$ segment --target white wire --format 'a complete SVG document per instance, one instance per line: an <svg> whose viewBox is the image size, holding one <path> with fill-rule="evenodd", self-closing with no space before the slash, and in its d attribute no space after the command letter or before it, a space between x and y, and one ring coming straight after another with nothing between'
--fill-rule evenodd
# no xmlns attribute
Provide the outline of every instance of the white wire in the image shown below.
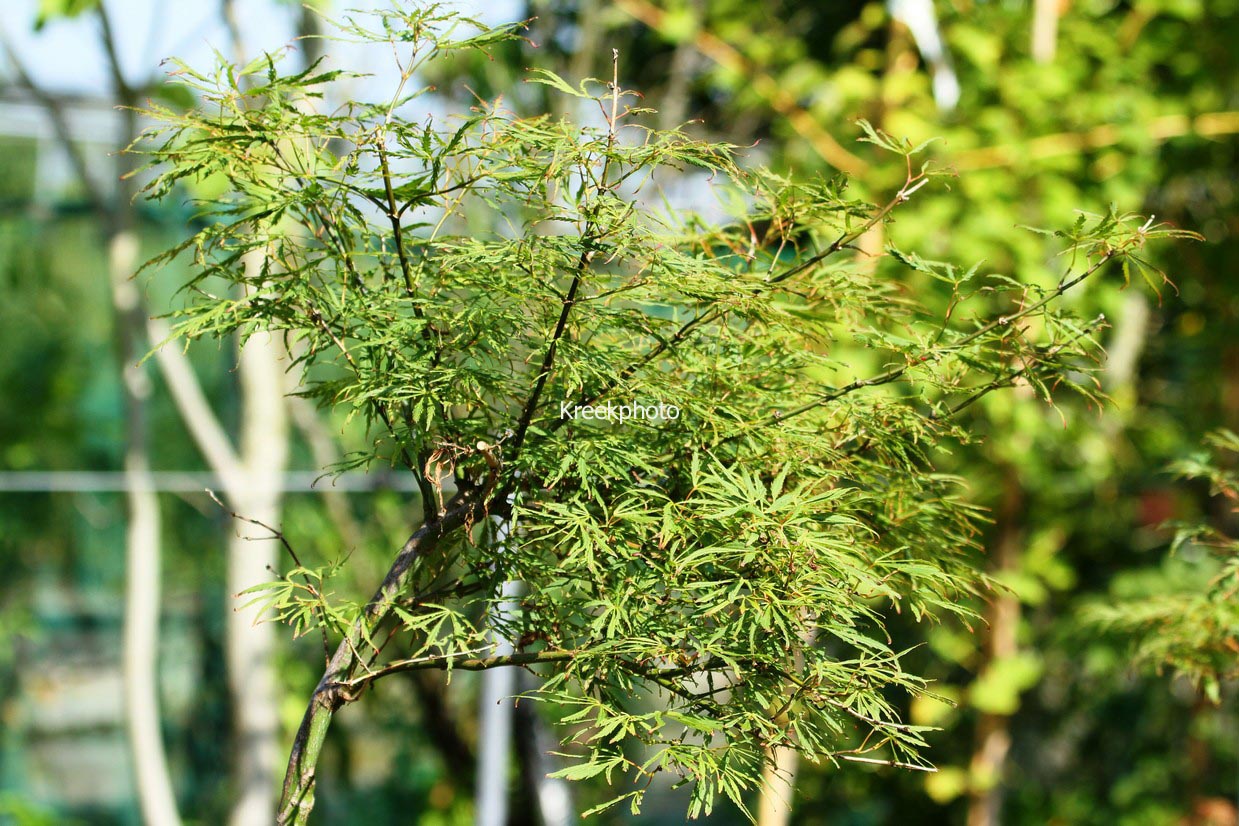
<svg viewBox="0 0 1239 826"><path fill-rule="evenodd" d="M124 471L0 471L0 492L38 493L43 492L68 492L91 493L124 492L129 489ZM329 490L348 492L367 492L380 490L417 491L416 479L410 473L375 473L349 472L333 477L318 471L289 471L282 475L278 490L290 493L317 493ZM221 480L214 473L203 471L156 471L152 473L155 492L182 493L202 492L207 489L222 490Z"/></svg>

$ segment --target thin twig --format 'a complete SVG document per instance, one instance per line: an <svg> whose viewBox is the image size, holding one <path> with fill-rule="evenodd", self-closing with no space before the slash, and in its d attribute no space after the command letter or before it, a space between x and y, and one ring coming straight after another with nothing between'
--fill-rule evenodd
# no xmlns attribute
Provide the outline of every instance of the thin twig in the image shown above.
<svg viewBox="0 0 1239 826"><path fill-rule="evenodd" d="M971 333L952 343L934 348L919 360L895 367L875 376L857 380L822 395L814 400L785 413L773 414L758 424L767 424L785 421L828 404L860 389L887 384L900 380L913 367L940 355L961 349L999 328L1007 327L1045 307L1066 292L1100 270L1102 266L1117 254L1111 249L1103 253L1097 261L1077 276L1061 280L1058 286L1042 299L1010 315L1000 315ZM743 431L721 439L715 446L740 437Z"/></svg>
<svg viewBox="0 0 1239 826"><path fill-rule="evenodd" d="M781 283L823 262L847 247L887 217L895 207L904 202L926 177L922 174L913 175L909 169L905 182L893 198L874 213L858 228L844 232L823 251L777 275L766 279L754 292L759 292L767 286ZM593 394L583 396L578 402L578 406L594 404L628 379L666 352L672 350L698 328L721 317L727 311L715 306L687 321L668 339L661 342L637 360L629 364L614 378ZM567 420L561 419L549 424L551 431L558 430Z"/></svg>
<svg viewBox="0 0 1239 826"><path fill-rule="evenodd" d="M522 666L569 660L576 656L576 652L554 651L526 652L478 658L472 655L494 648L495 643L479 648L448 655L437 655L393 661L363 676L340 682L336 685L352 688L368 684L380 678L396 673L419 670L446 670L457 669L473 671L481 671L503 666Z"/></svg>
<svg viewBox="0 0 1239 826"><path fill-rule="evenodd" d="M0 27L0 44L19 84L29 92L46 112L59 143L66 153L93 209L98 215L109 216L113 210L98 184L90 173L88 163L79 145L73 138L71 129L61 101L34 81L26 66L21 61L3 29Z"/></svg>
<svg viewBox="0 0 1239 826"><path fill-rule="evenodd" d="M571 311L575 304L578 291L595 254L594 217L586 217L581 239L583 247L568 290L563 299L559 316L542 361L534 388L520 415L512 442L511 453L513 460L518 455L537 409L543 391L554 365L558 345L565 332ZM617 135L618 107L620 92L618 72L619 51L612 49L613 78L611 84L611 114L608 120L607 150L596 188L599 194L605 191L614 147Z"/></svg>
<svg viewBox="0 0 1239 826"><path fill-rule="evenodd" d="M208 488L204 490L212 500L223 510L234 519L252 524L262 528L272 534L272 538L277 539L287 551L298 568L304 567L295 551L287 539L283 532L259 520L242 515L228 507L217 495L213 490Z"/></svg>
<svg viewBox="0 0 1239 826"><path fill-rule="evenodd" d="M909 763L899 761L862 757L853 755L839 754L833 755L840 759L853 762L887 766L891 767L907 769L929 773L935 773L939 770L935 767Z"/></svg>
<svg viewBox="0 0 1239 826"><path fill-rule="evenodd" d="M213 490L206 488L206 493L219 507L235 520L249 523L267 530L276 539L282 544L298 569L306 570L299 557L283 532L260 520L242 515L228 507L217 495ZM322 595L314 585L309 575L303 572L302 577L305 584L312 594L318 599L319 603L315 610L319 617L319 626L321 634L325 661L330 659L330 648L327 631L327 618ZM282 574L275 574L283 578Z"/></svg>

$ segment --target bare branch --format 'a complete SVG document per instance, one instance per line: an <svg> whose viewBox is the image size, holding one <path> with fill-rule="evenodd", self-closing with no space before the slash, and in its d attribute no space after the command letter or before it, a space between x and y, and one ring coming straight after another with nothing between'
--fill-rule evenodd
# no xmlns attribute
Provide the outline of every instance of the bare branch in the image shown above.
<svg viewBox="0 0 1239 826"><path fill-rule="evenodd" d="M864 757L855 755L841 754L835 754L836 758L852 762L886 766L930 773L934 773L939 770L935 767L916 764L898 761Z"/></svg>
<svg viewBox="0 0 1239 826"><path fill-rule="evenodd" d="M521 652L505 655L495 655L488 657L472 656L486 648L481 648L473 651L456 654L397 660L357 678L341 682L337 685L353 688L364 686L382 677L396 673L420 670L451 670L482 671L498 667L535 665L540 663L561 662L573 659L579 653L574 651L555 651Z"/></svg>
<svg viewBox="0 0 1239 826"><path fill-rule="evenodd" d="M114 210L100 186L91 174L84 154L74 140L62 102L36 82L10 42L4 30L0 27L0 45L21 86L25 88L43 108L48 117L59 144L68 156L77 177L87 196L93 210L102 217L109 218Z"/></svg>
<svg viewBox="0 0 1239 826"><path fill-rule="evenodd" d="M187 354L173 343L158 346L171 336L169 325L160 318L150 318L147 322L148 337L157 346L154 355L181 418L208 464L220 478L226 493L235 506L237 494L244 487L245 475L240 459L217 417L211 408Z"/></svg>
<svg viewBox="0 0 1239 826"><path fill-rule="evenodd" d="M219 507L235 520L249 523L262 528L270 533L271 537L279 541L298 568L304 567L295 551L282 531L260 520L243 515L231 509L221 501L213 490L207 489L206 493Z"/></svg>

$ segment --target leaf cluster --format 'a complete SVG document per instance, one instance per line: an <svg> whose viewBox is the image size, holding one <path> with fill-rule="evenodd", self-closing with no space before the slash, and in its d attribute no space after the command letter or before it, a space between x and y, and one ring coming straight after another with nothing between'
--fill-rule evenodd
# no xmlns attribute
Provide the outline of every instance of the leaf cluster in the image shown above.
<svg viewBox="0 0 1239 826"><path fill-rule="evenodd" d="M1217 527L1204 524L1179 524L1170 551L1196 556L1195 567L1209 571L1203 588L1180 589L1112 603L1092 605L1082 616L1086 625L1125 640L1132 650L1132 663L1161 672L1167 669L1186 678L1215 703L1220 702L1222 682L1239 675L1239 541ZM1221 497L1234 511L1239 500L1239 475L1221 465L1223 457L1239 454L1239 435L1223 429L1210 435L1207 440L1212 455L1203 454L1178 462L1173 469L1181 478L1207 480L1212 494Z"/></svg>

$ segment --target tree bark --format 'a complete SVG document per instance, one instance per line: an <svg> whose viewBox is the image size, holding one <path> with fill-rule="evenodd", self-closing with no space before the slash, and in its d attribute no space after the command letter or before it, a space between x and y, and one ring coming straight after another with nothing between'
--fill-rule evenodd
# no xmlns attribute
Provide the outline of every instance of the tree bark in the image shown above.
<svg viewBox="0 0 1239 826"><path fill-rule="evenodd" d="M125 469L129 517L126 533L126 581L124 611L122 668L125 716L137 796L144 823L150 826L179 826L180 822L162 738L158 691L158 634L160 618L160 513L149 461L146 413L151 390L149 379L138 363L143 355L141 306L132 277L138 258L138 242L135 232L127 227L110 236L108 245L110 278L117 325L118 352L122 362L126 425Z"/></svg>
<svg viewBox="0 0 1239 826"><path fill-rule="evenodd" d="M460 490L448 504L442 517L419 528L407 539L394 558L384 579L347 635L338 645L310 699L294 741L286 769L277 822L281 826L305 826L314 804L317 762L334 714L344 705L357 699L364 687L353 688L349 682L362 662L359 655L376 628L389 616L392 604L407 585L411 568L416 560L432 552L443 537L484 516L506 517L511 511L505 496L491 501L495 478L485 484Z"/></svg>
<svg viewBox="0 0 1239 826"><path fill-rule="evenodd" d="M116 190L110 199L105 191L95 188L83 161L77 167L100 220L106 228L109 276L116 319L117 348L121 363L126 422L126 452L125 461L129 506L126 546L126 581L122 665L127 729L140 808L147 826L179 826L180 820L162 737L158 695L158 653L161 557L159 504L151 475L147 410L152 387L140 362L146 351L144 306L134 278L140 253L132 174L137 166L132 156L121 151L115 155ZM122 72L115 34L104 6L96 9L101 38L112 77L113 95L121 111L123 145L128 147L138 136L136 94ZM59 136L70 156L76 153L67 129Z"/></svg>
<svg viewBox="0 0 1239 826"><path fill-rule="evenodd" d="M1034 16L1031 37L1031 53L1035 61L1043 64L1053 62L1056 52L1059 20L1063 5L1062 0L1034 0Z"/></svg>
<svg viewBox="0 0 1239 826"><path fill-rule="evenodd" d="M776 748L770 756L771 760L763 767L762 784L757 815L757 826L786 826L790 821L794 796L794 784L799 762L797 753L793 749L785 748Z"/></svg>
<svg viewBox="0 0 1239 826"><path fill-rule="evenodd" d="M234 766L236 793L230 819L231 826L267 826L276 807L276 772L279 761L278 688L274 665L276 643L274 626L238 606L228 614L226 655L232 700L235 744ZM242 516L275 527L281 520L281 484L288 458L288 414L284 396L283 347L269 333L253 334L239 350L238 375L241 393L241 460L244 479L242 489L228 491L234 510ZM228 590L234 596L251 587L271 580L279 562L279 546L272 536L254 536L254 524L235 519L228 547ZM246 268L256 270L261 263L261 252L247 256Z"/></svg>

